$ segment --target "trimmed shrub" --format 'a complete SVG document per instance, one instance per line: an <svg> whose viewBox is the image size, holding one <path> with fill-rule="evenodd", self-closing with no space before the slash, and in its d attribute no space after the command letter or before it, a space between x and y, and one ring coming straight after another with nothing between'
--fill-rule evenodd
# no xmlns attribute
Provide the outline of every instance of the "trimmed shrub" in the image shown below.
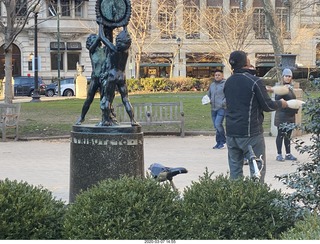
<svg viewBox="0 0 320 244"><path fill-rule="evenodd" d="M142 86L139 80L137 79L127 79L126 82L128 91L130 92L134 92L143 90Z"/></svg>
<svg viewBox="0 0 320 244"><path fill-rule="evenodd" d="M306 216L304 220L299 220L301 221L296 222L295 226L287 231L281 234L281 239L286 240L319 240L320 238L320 218L317 214L313 214L313 215L310 214Z"/></svg>
<svg viewBox="0 0 320 244"><path fill-rule="evenodd" d="M41 187L35 187L25 182L10 181L8 178L3 181L0 181L0 239L31 240L42 239L61 239L62 228L63 226L63 218L66 210L63 202L55 200L52 196L52 193Z"/></svg>
<svg viewBox="0 0 320 244"><path fill-rule="evenodd" d="M211 178L212 174L205 172L204 176L200 178L199 182L193 182L191 186L186 188L184 192L184 202L185 216L187 216L185 230L183 239L223 239L227 240L238 239L270 239L279 237L280 233L286 230L293 225L293 216L279 205L272 204L277 200L280 201L282 197L281 191L272 190L265 184L258 183L248 178L244 178L235 180L230 180L227 176L220 175L213 179Z"/></svg>
<svg viewBox="0 0 320 244"><path fill-rule="evenodd" d="M124 177L116 180L110 179L103 181L78 195L74 203L70 205L65 219L64 228L64 239L123 239L127 240L146 239L177 239L179 231L179 226L178 217L181 216L181 203L178 197L178 192L172 191L169 184L162 185L153 179L149 178L140 178Z"/></svg>
<svg viewBox="0 0 320 244"><path fill-rule="evenodd" d="M158 91L162 91L165 90L166 86L166 79L164 78L143 78L140 80L141 84L141 85L144 89L144 91L154 92Z"/></svg>

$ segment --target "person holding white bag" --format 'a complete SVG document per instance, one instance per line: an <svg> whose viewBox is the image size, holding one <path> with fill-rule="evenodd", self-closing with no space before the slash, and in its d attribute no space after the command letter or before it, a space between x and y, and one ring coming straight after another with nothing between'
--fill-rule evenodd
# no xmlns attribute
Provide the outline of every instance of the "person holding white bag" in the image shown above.
<svg viewBox="0 0 320 244"><path fill-rule="evenodd" d="M208 94L209 100L210 98L211 110L211 114L213 125L216 131L216 145L212 148L215 149L223 149L226 142L225 130L223 124L225 116L226 102L226 101L223 89L224 90L225 81L222 70L215 70L214 75L214 79L209 88Z"/></svg>
<svg viewBox="0 0 320 244"><path fill-rule="evenodd" d="M297 112L298 114L298 109L294 109L289 107L285 108L282 108L276 111L275 116L274 124L278 129L278 133L276 138L276 142L277 154L276 160L281 162L287 160L294 161L298 159L291 154L290 142L290 138L292 133L292 129L287 130L280 126L285 123L289 124L291 123L295 123L295 116ZM282 73L283 81L284 86L288 87L288 93L281 95L275 95L275 100L283 99L287 101L292 100L297 98L293 90L292 81L292 70L285 68ZM282 146L284 142L286 154L284 158L282 155Z"/></svg>

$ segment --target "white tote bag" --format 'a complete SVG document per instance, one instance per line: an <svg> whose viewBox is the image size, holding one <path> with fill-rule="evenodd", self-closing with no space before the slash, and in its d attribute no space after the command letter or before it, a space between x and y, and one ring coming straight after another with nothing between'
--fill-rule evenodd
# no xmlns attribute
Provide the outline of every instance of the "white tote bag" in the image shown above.
<svg viewBox="0 0 320 244"><path fill-rule="evenodd" d="M206 96L203 96L202 100L202 104L205 105L210 103L210 99L208 95L204 95Z"/></svg>

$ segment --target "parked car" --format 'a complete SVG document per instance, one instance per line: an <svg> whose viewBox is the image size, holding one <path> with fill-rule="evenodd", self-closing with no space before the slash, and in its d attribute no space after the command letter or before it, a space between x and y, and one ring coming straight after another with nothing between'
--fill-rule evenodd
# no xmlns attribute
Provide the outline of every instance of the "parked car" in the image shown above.
<svg viewBox="0 0 320 244"><path fill-rule="evenodd" d="M57 88L56 88L58 84L55 82L50 84L49 83L46 87L46 90L45 95L49 97L52 97L56 94Z"/></svg>
<svg viewBox="0 0 320 244"><path fill-rule="evenodd" d="M61 95L64 96L74 96L75 94L75 82L73 77L71 78L65 78L60 80L60 87ZM58 86L56 86L56 93L58 93Z"/></svg>
<svg viewBox="0 0 320 244"><path fill-rule="evenodd" d="M61 79L60 84L61 95L64 96L74 96L75 94L75 85L74 78L63 78L65 79ZM48 85L47 84L45 95L51 97L58 94L58 82L55 82Z"/></svg>
<svg viewBox="0 0 320 244"><path fill-rule="evenodd" d="M34 77L30 76L21 76L17 77L13 77L14 91L14 96L32 96L34 91ZM38 82L39 94L41 95L45 95L46 88L46 84L44 83L40 77L38 78Z"/></svg>

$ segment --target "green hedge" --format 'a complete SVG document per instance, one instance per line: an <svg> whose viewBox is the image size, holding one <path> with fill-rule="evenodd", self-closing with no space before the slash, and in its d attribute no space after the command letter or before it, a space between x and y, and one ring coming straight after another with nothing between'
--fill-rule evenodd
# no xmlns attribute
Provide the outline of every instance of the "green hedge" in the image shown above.
<svg viewBox="0 0 320 244"><path fill-rule="evenodd" d="M125 177L118 180L106 180L77 196L76 201L70 206L66 215L64 227L64 239L109 239L113 240L118 239L134 240L139 239L177 239L180 227L179 218L181 215L181 201L179 200L177 192L172 192L168 184L162 186L153 179L130 178Z"/></svg>
<svg viewBox="0 0 320 244"><path fill-rule="evenodd" d="M185 230L185 239L223 239L227 240L240 239L271 239L278 238L281 233L294 224L293 214L275 203L282 200L282 195L280 191L272 190L265 184L255 182L248 178L236 180L230 180L227 176L220 175L213 179L207 171L199 182L195 182L189 187L187 187L184 193L184 208L187 216Z"/></svg>
<svg viewBox="0 0 320 244"><path fill-rule="evenodd" d="M291 228L287 231L281 234L281 239L286 240L319 240L320 238L320 217L316 214L315 214L310 215L306 216L304 220L299 220L301 221L296 222L295 226Z"/></svg>
<svg viewBox="0 0 320 244"><path fill-rule="evenodd" d="M5 179L4 181L0 181L0 240L13 240L52 239L61 239L63 223L63 217L66 211L64 203L56 200L52 197L52 193L47 190L40 187L35 187L25 182L12 181Z"/></svg>
<svg viewBox="0 0 320 244"><path fill-rule="evenodd" d="M231 180L225 176L219 176L214 179L206 172L199 182L195 182L183 192L183 198L179 200L177 193L171 191L167 184L161 186L152 179L143 179L123 178L119 180L110 180L102 182L95 187L79 195L74 203L70 207L66 217L64 238L69 239L180 239L186 240L193 239L197 240L212 239L272 239L279 238L280 233L294 225L294 213L274 203L283 199L280 191L272 190L265 184L257 183L247 178L236 180Z"/></svg>
<svg viewBox="0 0 320 244"><path fill-rule="evenodd" d="M141 78L140 80L136 79L127 79L127 87L129 92L133 92L140 91L148 92L171 91L176 91L174 92L183 91L207 91L211 82L212 82L212 78L199 79L193 78L183 78L179 77L170 79L166 78Z"/></svg>
<svg viewBox="0 0 320 244"><path fill-rule="evenodd" d="M0 239L31 239L110 240L118 239L123 240L194 240L273 239L306 238L311 239L315 238L319 232L319 219L306 220L303 224L298 223L293 230L295 212L282 205L283 195L279 190L270 190L268 185L255 182L248 178L231 180L226 176L220 175L214 178L206 171L197 182L193 182L181 195L177 191L173 191L168 183L160 183L149 177L143 178L123 177L117 180L111 179L103 181L78 195L75 202L66 206L60 201L53 200L51 192L20 182L6 180L0 182Z"/></svg>

